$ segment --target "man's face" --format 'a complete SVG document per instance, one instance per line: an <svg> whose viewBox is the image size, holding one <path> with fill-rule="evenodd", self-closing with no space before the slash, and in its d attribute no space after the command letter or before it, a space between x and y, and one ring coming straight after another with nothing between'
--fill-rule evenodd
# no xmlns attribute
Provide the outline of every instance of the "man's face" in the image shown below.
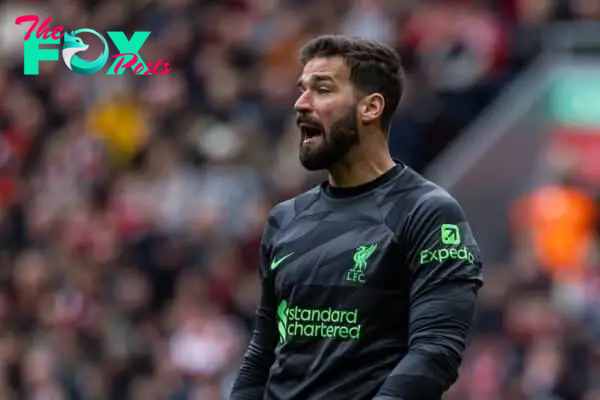
<svg viewBox="0 0 600 400"><path fill-rule="evenodd" d="M323 169L327 169L344 158L351 148L359 143L358 125L356 111L356 105L353 86L350 80L350 72L340 56L330 58L315 58L308 62L304 67L302 75L298 82L301 93L295 104L295 109L297 113L297 123L301 131L300 151L299 160L305 168L312 171Z"/></svg>

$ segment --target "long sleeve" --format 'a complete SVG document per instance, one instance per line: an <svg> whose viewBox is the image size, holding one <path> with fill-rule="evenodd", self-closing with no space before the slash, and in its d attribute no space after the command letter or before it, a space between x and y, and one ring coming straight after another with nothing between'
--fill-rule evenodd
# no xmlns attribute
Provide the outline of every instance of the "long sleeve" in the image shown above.
<svg viewBox="0 0 600 400"><path fill-rule="evenodd" d="M256 400L263 399L266 384L269 377L269 370L274 361L274 351L278 339L276 315L276 303L273 282L269 273L269 263L270 255L269 244L270 238L275 228L273 219L270 218L261 242L259 274L262 288L261 301L255 316L255 324L252 336L238 375L232 389L230 400Z"/></svg>
<svg viewBox="0 0 600 400"><path fill-rule="evenodd" d="M474 315L477 292L482 284L482 270L478 248L462 210L456 201L446 194L433 193L419 203L403 226L401 234L407 255L406 263L411 270L409 337L409 350L385 381L375 399L380 400L438 400L447 389L456 381L466 341Z"/></svg>

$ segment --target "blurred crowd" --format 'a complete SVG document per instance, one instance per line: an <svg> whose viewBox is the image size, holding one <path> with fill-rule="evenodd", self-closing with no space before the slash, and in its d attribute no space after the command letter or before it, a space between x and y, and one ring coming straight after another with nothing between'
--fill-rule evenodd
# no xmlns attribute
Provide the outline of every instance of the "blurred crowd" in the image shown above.
<svg viewBox="0 0 600 400"><path fill-rule="evenodd" d="M390 44L402 54L406 69L406 94L391 131L390 144L393 155L421 172L542 48L542 28L548 21L599 18L600 4L597 0L448 0L444 1L344 0L222 0L218 1L18 0L1 2L0 69L0 399L195 399L208 400L225 399L246 346L259 293L257 274L258 243L270 207L320 181L324 175L305 173L297 160L298 138L293 119L298 45L319 33L340 33L371 38ZM516 206L515 236L519 238L514 264L489 268L481 308L462 377L448 398L476 400L512 399L600 400L600 364L599 277L584 271L576 281L554 279L530 245L533 227L551 225L534 206ZM41 62L39 75L23 75L22 27L14 27L15 18L29 14L53 18L49 28L62 25L70 31L87 27L97 31L152 32L139 54L146 62L167 61L173 69L162 76L77 75L60 62ZM581 263L592 265L592 238ZM101 52L90 38L89 60Z"/></svg>
<svg viewBox="0 0 600 400"><path fill-rule="evenodd" d="M507 213L513 244L513 252L506 265L486 265L486 287L481 293L478 314L460 380L453 388L447 399L570 400L600 400L600 300L600 191L577 178L575 160L565 163L556 156L547 163L555 175L556 181L541 185L517 200Z"/></svg>

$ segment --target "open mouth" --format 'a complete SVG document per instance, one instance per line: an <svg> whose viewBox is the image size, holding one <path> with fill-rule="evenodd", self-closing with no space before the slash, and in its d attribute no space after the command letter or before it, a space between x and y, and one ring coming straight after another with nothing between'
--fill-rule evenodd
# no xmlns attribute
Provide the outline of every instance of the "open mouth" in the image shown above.
<svg viewBox="0 0 600 400"><path fill-rule="evenodd" d="M300 123L299 125L300 131L301 129L302 138L304 142L320 137L323 135L323 131L320 127L310 124L304 123Z"/></svg>

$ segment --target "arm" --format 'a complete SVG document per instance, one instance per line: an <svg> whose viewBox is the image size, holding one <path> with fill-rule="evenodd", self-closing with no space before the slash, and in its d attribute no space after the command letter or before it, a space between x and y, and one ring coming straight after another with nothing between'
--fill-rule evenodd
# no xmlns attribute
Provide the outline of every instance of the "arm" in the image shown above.
<svg viewBox="0 0 600 400"><path fill-rule="evenodd" d="M230 400L254 400L263 399L265 387L269 376L269 371L274 359L274 352L277 342L276 301L273 282L268 273L269 267L269 242L274 230L274 222L270 218L261 242L259 274L262 288L261 301L255 316L255 325L250 343L246 352L230 396Z"/></svg>
<svg viewBox="0 0 600 400"><path fill-rule="evenodd" d="M411 270L409 337L409 350L384 383L375 399L380 400L438 400L447 389L456 381L467 337L474 315L477 292L482 284L481 263L477 246L465 217L458 203L449 196L435 194L420 203L408 219L401 236L406 239L407 265Z"/></svg>

